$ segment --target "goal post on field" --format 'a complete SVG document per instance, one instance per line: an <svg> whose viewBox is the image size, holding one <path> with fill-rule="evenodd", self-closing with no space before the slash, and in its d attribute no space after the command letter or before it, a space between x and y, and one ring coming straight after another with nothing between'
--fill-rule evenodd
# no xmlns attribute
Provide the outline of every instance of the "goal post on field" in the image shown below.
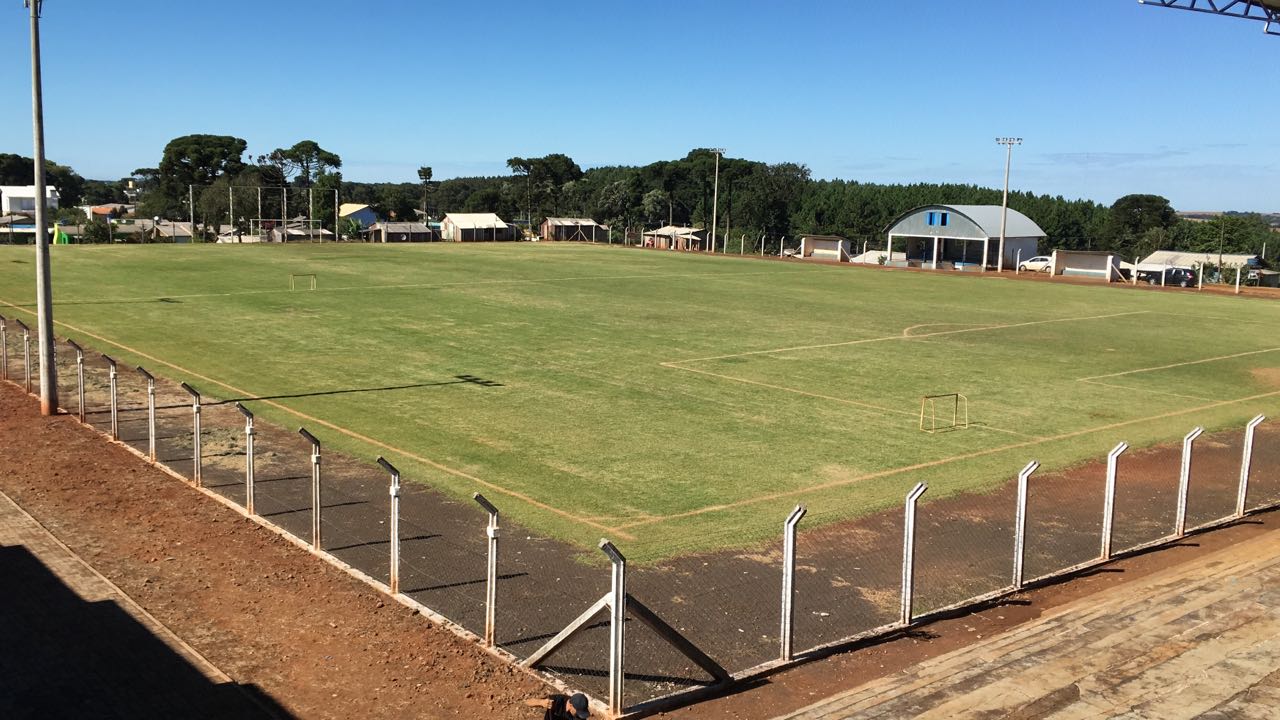
<svg viewBox="0 0 1280 720"><path fill-rule="evenodd" d="M317 278L315 274L305 273L291 273L289 276L289 289L292 291L304 286L310 290L317 290Z"/></svg>
<svg viewBox="0 0 1280 720"><path fill-rule="evenodd" d="M958 393L945 393L939 394L922 396L921 401L919 421L919 430L932 434L940 430L964 429L969 427L968 401L965 395ZM939 406L941 404L942 424L939 426ZM945 416L950 409L951 417L949 423Z"/></svg>

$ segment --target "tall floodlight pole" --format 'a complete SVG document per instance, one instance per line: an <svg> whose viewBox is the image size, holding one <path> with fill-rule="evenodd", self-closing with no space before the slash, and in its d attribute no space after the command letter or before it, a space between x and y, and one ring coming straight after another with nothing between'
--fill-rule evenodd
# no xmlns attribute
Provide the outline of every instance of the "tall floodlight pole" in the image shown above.
<svg viewBox="0 0 1280 720"><path fill-rule="evenodd" d="M1013 146L1022 144L1022 138L1003 137L996 139L996 143L1007 146L1007 153L1004 180L1000 236L999 240L997 269L998 273L1003 270L1004 252L1007 222L1009 179L1012 149Z"/></svg>
<svg viewBox="0 0 1280 720"><path fill-rule="evenodd" d="M40 54L39 21L42 0L24 0L30 11L31 58L32 68L32 107L33 117L35 208L36 242L37 326L39 342L41 413L46 416L54 414L58 406L55 349L53 334L51 279L49 242L46 225L46 202L45 161Z"/></svg>
<svg viewBox="0 0 1280 720"><path fill-rule="evenodd" d="M718 203L718 166L720 157L724 154L725 148L714 148L710 151L715 154L715 168L713 188L713 213L710 238L711 242L710 250L713 254L716 250L717 217Z"/></svg>

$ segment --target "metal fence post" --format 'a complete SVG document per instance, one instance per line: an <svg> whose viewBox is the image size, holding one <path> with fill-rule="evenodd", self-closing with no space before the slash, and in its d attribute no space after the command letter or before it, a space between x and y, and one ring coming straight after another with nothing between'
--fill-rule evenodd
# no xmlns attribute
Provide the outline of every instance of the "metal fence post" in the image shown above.
<svg viewBox="0 0 1280 720"><path fill-rule="evenodd" d="M488 523L486 529L488 542L486 582L486 612L484 642L486 646L493 647L495 643L497 569L499 526L499 510L479 493L475 493L472 498L488 512Z"/></svg>
<svg viewBox="0 0 1280 720"><path fill-rule="evenodd" d="M311 460L312 540L313 550L322 550L321 521L322 504L321 489L321 442L304 428L299 428L298 433L309 441L312 447Z"/></svg>
<svg viewBox="0 0 1280 720"><path fill-rule="evenodd" d="M155 393L155 378L141 366L137 366L137 371L143 375L147 381L147 396L148 406L147 410L148 440L148 451L149 457L152 462L156 461Z"/></svg>
<svg viewBox="0 0 1280 720"><path fill-rule="evenodd" d="M201 424L201 394L188 384L184 382L180 386L191 395L193 399L193 475L192 479L198 488L202 485L202 477L201 473L202 467Z"/></svg>
<svg viewBox="0 0 1280 720"><path fill-rule="evenodd" d="M245 477L246 492L245 509L250 515L255 514L255 476L254 459L255 455L254 442L254 414L237 401L234 406L245 418L245 438L246 454Z"/></svg>
<svg viewBox="0 0 1280 720"><path fill-rule="evenodd" d="M1022 589L1024 582L1025 545L1026 517L1029 477L1039 466L1038 461L1032 460L1021 471L1018 476L1017 501L1015 516L1014 550L1012 586L1016 591Z"/></svg>
<svg viewBox="0 0 1280 720"><path fill-rule="evenodd" d="M5 380L9 380L9 375L7 341L7 328L6 319L0 315L0 377Z"/></svg>
<svg viewBox="0 0 1280 720"><path fill-rule="evenodd" d="M794 601L795 551L797 526L808 510L802 505L797 505L787 518L784 524L782 596L781 600L780 659L787 663L793 659L793 643Z"/></svg>
<svg viewBox="0 0 1280 720"><path fill-rule="evenodd" d="M1114 517L1114 508L1118 463L1119 456L1125 452L1130 446L1125 442L1121 442L1108 453L1106 481L1104 492L1104 502L1101 538L1100 559L1107 560L1111 558Z"/></svg>
<svg viewBox="0 0 1280 720"><path fill-rule="evenodd" d="M22 330L23 335L25 391L29 394L31 393L31 358L30 335L30 330L25 323L20 320L15 320Z"/></svg>
<svg viewBox="0 0 1280 720"><path fill-rule="evenodd" d="M1175 535L1181 537L1185 534L1186 514L1188 499L1193 442L1203 431L1202 427L1197 426L1186 435L1183 440L1177 504L1177 512L1175 522Z"/></svg>
<svg viewBox="0 0 1280 720"><path fill-rule="evenodd" d="M118 417L118 370L116 361L103 353L102 357L108 363L109 369L110 416L110 432L112 440L119 440Z"/></svg>
<svg viewBox="0 0 1280 720"><path fill-rule="evenodd" d="M399 526L400 492L401 479L400 472L380 455L376 462L389 473L391 477L389 490L390 500L390 561L389 582L390 592L394 595L399 594L400 539Z"/></svg>
<svg viewBox="0 0 1280 720"><path fill-rule="evenodd" d="M917 501L927 490L927 484L919 483L906 496L905 505L903 552L900 624L904 626L910 625L913 614L915 523Z"/></svg>
<svg viewBox="0 0 1280 720"><path fill-rule="evenodd" d="M1235 517L1243 517L1245 510L1252 456L1256 429L1267 418L1260 414L1251 419L1246 426L1239 480Z"/></svg>
<svg viewBox="0 0 1280 720"><path fill-rule="evenodd" d="M67 340L68 344L76 351L77 375L78 418L81 423L85 422L86 415L85 408L85 380L84 357L84 351L78 344L71 340Z"/></svg>
<svg viewBox="0 0 1280 720"><path fill-rule="evenodd" d="M621 715L624 699L623 694L624 680L625 618L627 599L625 584L626 559L611 542L602 539L599 544L600 548L612 561L610 604L609 698L609 707L611 715L616 716Z"/></svg>

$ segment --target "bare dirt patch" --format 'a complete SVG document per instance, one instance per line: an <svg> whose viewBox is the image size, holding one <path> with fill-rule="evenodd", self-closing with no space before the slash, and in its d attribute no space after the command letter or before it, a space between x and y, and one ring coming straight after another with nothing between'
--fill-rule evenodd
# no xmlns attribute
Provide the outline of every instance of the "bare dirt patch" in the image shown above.
<svg viewBox="0 0 1280 720"><path fill-rule="evenodd" d="M325 718L481 717L529 718L535 715L520 702L550 690L535 679L510 667L246 519L157 470L68 417L39 418L33 400L6 383L0 390L0 487L58 537L239 684L255 685L293 716ZM55 707L37 716L60 716Z"/></svg>

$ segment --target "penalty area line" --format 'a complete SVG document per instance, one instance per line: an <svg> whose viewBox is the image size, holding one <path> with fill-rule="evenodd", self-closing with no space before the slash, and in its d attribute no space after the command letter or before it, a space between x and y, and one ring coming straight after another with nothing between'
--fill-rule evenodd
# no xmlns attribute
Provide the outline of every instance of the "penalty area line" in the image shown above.
<svg viewBox="0 0 1280 720"><path fill-rule="evenodd" d="M620 527L609 527L537 500L527 495L493 483L426 457L413 453L314 416L304 413L272 400L260 400L265 404L277 408L298 418L384 450L429 466L443 472L472 482L568 520L607 533L612 533L626 540L635 540L635 536L626 532ZM131 347L61 321L55 321L56 325L121 349L194 378L216 385L244 397L255 397L259 395L182 367ZM34 316L35 312L1 299L0 304Z"/></svg>
<svg viewBox="0 0 1280 720"><path fill-rule="evenodd" d="M674 520L743 507L764 502L829 490L857 483L950 464L1018 449L1038 446L1048 442L1064 440L1164 419L1172 418L1219 407L1272 398L1280 396L1279 390L1240 398L1212 402L1203 405L1061 434L1056 436L1025 441L927 462L869 473L854 477L791 490L748 498L735 502L711 506L666 516L656 520L635 521L621 526L624 530Z"/></svg>

